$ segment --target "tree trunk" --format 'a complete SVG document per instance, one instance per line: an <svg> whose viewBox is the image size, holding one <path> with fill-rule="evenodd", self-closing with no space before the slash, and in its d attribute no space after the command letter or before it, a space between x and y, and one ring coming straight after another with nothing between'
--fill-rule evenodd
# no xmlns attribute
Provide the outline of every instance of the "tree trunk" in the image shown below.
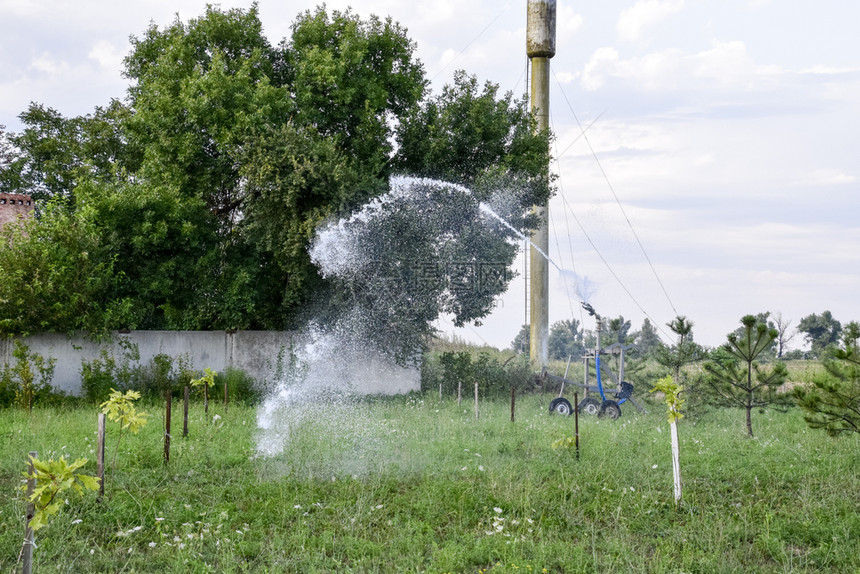
<svg viewBox="0 0 860 574"><path fill-rule="evenodd" d="M752 390L753 386L752 381L752 357L747 362L747 385L745 389L747 393L746 400L746 423L749 438L754 438L751 421L751 414L753 406L753 395Z"/></svg>

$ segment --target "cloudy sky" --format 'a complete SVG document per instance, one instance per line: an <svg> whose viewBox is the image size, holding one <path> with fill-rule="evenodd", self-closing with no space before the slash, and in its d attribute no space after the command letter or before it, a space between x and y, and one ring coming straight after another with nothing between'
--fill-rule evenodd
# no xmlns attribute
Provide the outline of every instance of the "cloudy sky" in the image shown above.
<svg viewBox="0 0 860 574"><path fill-rule="evenodd" d="M857 142L860 137L860 5L856 0L604 0L600 2L558 1L557 55L552 61L551 123L555 133L559 193L551 204L551 257L561 266L589 279L590 301L601 315L631 319L637 329L646 316L661 327L679 313L694 321L696 341L718 346L744 314L771 311L797 324L801 317L829 309L839 321L860 320L860 165ZM194 0L78 0L0 0L0 122L13 132L21 127L17 116L34 100L70 116L87 113L125 94L126 84L119 73L130 35L140 35L151 21L162 27L178 15L183 20L203 14L205 2ZM437 92L460 68L521 95L525 89L525 0L430 0L422 3L397 0L328 1L329 9L352 7L360 16L389 15L407 28ZM517 278L494 314L480 327L457 332L462 336L502 347L509 345L524 320L524 283ZM274 44L287 35L296 15L315 4L285 0L260 0L259 7L266 33ZM579 297L555 270L551 271L550 321L580 316ZM248 7L249 1L221 2L221 7ZM443 320L442 331L454 332Z"/></svg>

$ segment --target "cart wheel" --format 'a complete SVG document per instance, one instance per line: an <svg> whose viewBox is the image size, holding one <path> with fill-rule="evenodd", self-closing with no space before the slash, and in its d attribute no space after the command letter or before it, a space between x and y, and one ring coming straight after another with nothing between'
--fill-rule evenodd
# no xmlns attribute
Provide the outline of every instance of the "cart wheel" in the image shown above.
<svg viewBox="0 0 860 574"><path fill-rule="evenodd" d="M549 410L550 414L557 413L564 416L569 416L573 411L571 404L567 399L559 397L552 400L549 406Z"/></svg>
<svg viewBox="0 0 860 574"><path fill-rule="evenodd" d="M578 407L578 411L585 414L592 415L596 415L600 412L601 406L601 402L594 398L588 397L580 401Z"/></svg>
<svg viewBox="0 0 860 574"><path fill-rule="evenodd" d="M621 409L617 402L610 400L608 400L603 402L603 403L598 414L599 417L607 417L613 420L619 418L621 414Z"/></svg>

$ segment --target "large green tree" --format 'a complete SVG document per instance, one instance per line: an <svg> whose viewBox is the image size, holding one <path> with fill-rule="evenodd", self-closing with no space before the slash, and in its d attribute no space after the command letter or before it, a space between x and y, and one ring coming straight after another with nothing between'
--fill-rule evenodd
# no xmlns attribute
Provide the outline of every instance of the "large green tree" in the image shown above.
<svg viewBox="0 0 860 574"><path fill-rule="evenodd" d="M4 159L0 163L0 189L30 194L38 201L53 198L74 199L74 190L81 182L90 180L115 181L134 171L139 163L139 151L127 142L122 130L122 122L129 117L129 110L115 99L107 108L97 107L93 114L71 118L66 118L56 110L34 102L19 117L25 128L19 133L6 135Z"/></svg>
<svg viewBox="0 0 860 574"><path fill-rule="evenodd" d="M287 88L271 85L274 52L263 33L256 6L248 10L233 9L225 12L209 5L204 15L185 24L178 19L162 30L153 23L140 38L132 38L132 50L125 60L125 75L132 83L127 97L133 112L126 124L129 138L146 151L139 174L149 184L172 186L184 196L200 198L219 219L219 233L228 234L240 219L244 192L239 159L249 131L262 126L286 123L296 108Z"/></svg>
<svg viewBox="0 0 860 574"><path fill-rule="evenodd" d="M427 83L422 64L415 57L416 44L406 35L406 30L390 18L381 19L373 15L364 21L350 10L327 12L323 6L299 15L293 26L291 38L283 40L279 48L278 81L289 88L296 104L295 122L306 127L312 126L323 136L334 139L341 150L355 159L362 170L376 177L387 177L390 171L394 125L408 114L424 96Z"/></svg>
<svg viewBox="0 0 860 574"><path fill-rule="evenodd" d="M148 329L292 328L305 315L356 300L354 288L321 276L307 249L322 223L345 216L388 189L389 176L398 172L449 178L474 188L474 200L494 203L517 227L532 225L526 209L549 195L547 134L535 135L526 104L462 74L438 97L428 96L423 67L415 57L415 46L401 26L389 20L318 8L299 14L288 37L275 47L265 37L256 4L247 9L224 10L210 5L200 17L149 28L132 40L124 71L131 84L126 99L79 118L64 118L52 109L34 103L22 116L25 129L19 134L5 134L0 179L3 188L33 193L40 200L50 197L73 225L84 226L100 248L85 252L92 262L111 272L110 288L92 293L94 304L104 309L131 300L130 313L93 318L93 324ZM428 227L404 245L403 257L451 257L474 263L509 261L514 248L490 242L491 235L504 243L505 233L486 226L479 231L466 227L458 231L460 244L435 251L420 242L437 242L438 221L427 221ZM417 322L416 332L425 333L434 311L450 310L460 322L480 319L506 281L472 295L459 291L410 292L414 297L427 297L411 307L402 299L403 314ZM432 122L430 154L419 140L422 122ZM465 141L473 152L468 166L460 155ZM66 324L46 322L41 329L62 330Z"/></svg>
<svg viewBox="0 0 860 574"><path fill-rule="evenodd" d="M290 317L296 315L295 310L309 301L308 293L316 293L316 301L331 298L331 286L321 278L308 253L308 247L320 223L336 214L348 211L356 202L356 190L363 178L353 161L329 138L325 138L312 128L300 128L290 123L255 133L255 145L248 147L243 158L242 175L246 178L248 199L244 212L243 231L249 248L253 249L264 266L264 272L259 274L257 288L260 298L255 314L262 328L280 328L294 324Z"/></svg>
<svg viewBox="0 0 860 574"><path fill-rule="evenodd" d="M28 218L19 225L0 226L0 333L28 334L46 331L103 333L108 330L125 327L132 312L132 301L118 292L123 275L116 268L116 257L99 233L96 214L92 209L84 208L72 214L57 201L44 205L40 219Z"/></svg>
<svg viewBox="0 0 860 574"><path fill-rule="evenodd" d="M133 310L122 327L144 329L187 329L230 328L235 326L219 324L218 312L208 306L221 307L220 290L216 288L222 272L218 265L222 259L217 236L211 232L217 225L215 216L206 207L201 198L185 196L173 186L135 183L106 184L86 183L76 191L77 203L93 212L93 220L102 244L106 246L121 277L113 296L134 301ZM80 208L70 214L69 218L80 219Z"/></svg>

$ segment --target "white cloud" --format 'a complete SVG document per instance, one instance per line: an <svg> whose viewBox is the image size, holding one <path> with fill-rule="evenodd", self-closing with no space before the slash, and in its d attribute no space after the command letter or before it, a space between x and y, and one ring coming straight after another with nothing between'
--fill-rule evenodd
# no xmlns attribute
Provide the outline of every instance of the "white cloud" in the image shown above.
<svg viewBox="0 0 860 574"><path fill-rule="evenodd" d="M616 28L619 39L623 41L636 42L643 40L643 33L645 29L681 11L684 6L684 0L641 0L632 7L622 11L618 19Z"/></svg>
<svg viewBox="0 0 860 574"><path fill-rule="evenodd" d="M566 5L559 5L557 9L556 21L557 25L556 36L563 36L570 35L578 31L581 27L583 23L583 19L582 15L576 12L572 6Z"/></svg>
<svg viewBox="0 0 860 574"><path fill-rule="evenodd" d="M586 90L593 91L602 88L610 77L631 81L635 87L648 91L663 91L684 88L693 90L738 89L743 90L769 86L773 78L781 74L783 70L774 66L756 66L743 41L731 41L727 42L713 41L710 49L691 54L686 53L679 49L670 49L649 53L639 57L623 59L615 48L603 47L595 51L582 73L582 85Z"/></svg>
<svg viewBox="0 0 860 574"><path fill-rule="evenodd" d="M44 13L44 8L39 5L35 0L0 0L0 12L6 17L17 16L32 17L40 15Z"/></svg>
<svg viewBox="0 0 860 574"><path fill-rule="evenodd" d="M855 74L860 73L860 67L838 67L818 65L807 69L800 70L800 74L823 75L832 75Z"/></svg>
<svg viewBox="0 0 860 574"><path fill-rule="evenodd" d="M565 72L560 72L556 74L556 77L561 84L567 84L571 83L579 77L579 74L575 73Z"/></svg>
<svg viewBox="0 0 860 574"><path fill-rule="evenodd" d="M589 91L594 91L602 87L605 83L606 77L617 74L618 65L620 60L618 51L610 47L603 47L596 50L589 61L586 65L581 76L582 86Z"/></svg>
<svg viewBox="0 0 860 574"><path fill-rule="evenodd" d="M451 64L458 56L460 54L455 50L451 48L444 50L438 60L437 65L440 68L444 68Z"/></svg>
<svg viewBox="0 0 860 574"><path fill-rule="evenodd" d="M33 59L30 64L30 68L36 71L49 75L53 75L66 74L70 68L67 62L60 60L58 60L48 53L44 53Z"/></svg>
<svg viewBox="0 0 860 574"><path fill-rule="evenodd" d="M823 168L812 171L799 179L793 184L800 186L828 186L849 184L858 182L858 178L841 170L826 168Z"/></svg>
<svg viewBox="0 0 860 574"><path fill-rule="evenodd" d="M437 0L437 1L425 3L418 3L418 13L421 19L426 23L441 23L448 22L453 19L455 15L459 12L460 3L455 0Z"/></svg>
<svg viewBox="0 0 860 574"><path fill-rule="evenodd" d="M110 71L116 71L120 69L124 55L125 48L120 49L109 42L104 40L99 40L93 47L88 54L89 58L98 62L99 66L104 69Z"/></svg>

